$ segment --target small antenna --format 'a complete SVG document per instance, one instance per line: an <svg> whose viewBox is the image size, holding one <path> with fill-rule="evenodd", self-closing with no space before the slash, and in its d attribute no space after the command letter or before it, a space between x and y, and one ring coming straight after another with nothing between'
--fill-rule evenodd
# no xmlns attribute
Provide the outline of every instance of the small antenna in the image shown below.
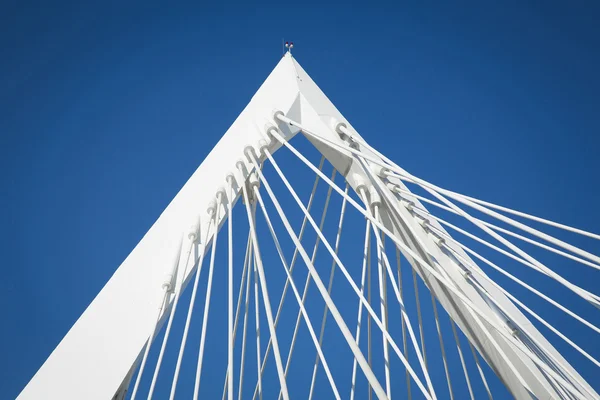
<svg viewBox="0 0 600 400"><path fill-rule="evenodd" d="M285 55L285 50L284 39L282 36L282 56Z"/></svg>
<svg viewBox="0 0 600 400"><path fill-rule="evenodd" d="M285 48L287 48L289 53L291 54L291 49L292 49L294 45L293 46L293 42L285 42Z"/></svg>

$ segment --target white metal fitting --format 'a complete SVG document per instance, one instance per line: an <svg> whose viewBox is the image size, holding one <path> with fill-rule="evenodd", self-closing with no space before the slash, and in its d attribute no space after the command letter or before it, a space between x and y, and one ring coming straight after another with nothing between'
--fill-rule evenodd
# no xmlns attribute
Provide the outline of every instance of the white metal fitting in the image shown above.
<svg viewBox="0 0 600 400"><path fill-rule="evenodd" d="M436 237L435 242L438 247L442 247L444 246L446 242L444 238L443 237L435 236Z"/></svg>
<svg viewBox="0 0 600 400"><path fill-rule="evenodd" d="M359 145L359 144L352 139L348 137L349 138L345 141L348 143L349 147L355 150L360 150Z"/></svg>
<svg viewBox="0 0 600 400"><path fill-rule="evenodd" d="M257 154L256 150L253 146L249 145L244 148L244 154L247 158L250 164L253 164L254 159L258 159L259 158Z"/></svg>
<svg viewBox="0 0 600 400"><path fill-rule="evenodd" d="M277 135L279 135L279 131L276 127L269 123L267 123L264 128L264 132L266 136L266 137L270 142L270 144L279 142L277 138Z"/></svg>
<svg viewBox="0 0 600 400"><path fill-rule="evenodd" d="M330 123L330 127L337 133L342 140L346 140L350 136L346 133L348 132L346 123L342 121L338 121L336 118L332 118Z"/></svg>
<svg viewBox="0 0 600 400"><path fill-rule="evenodd" d="M221 203L225 204L228 200L227 192L225 188L226 187L220 186L217 191L216 196L217 202L219 199L219 195L221 195Z"/></svg>
<svg viewBox="0 0 600 400"><path fill-rule="evenodd" d="M240 172L242 175L242 179L243 181L245 177L244 175L249 169L246 162L247 161L242 158L240 158L235 164L237 168Z"/></svg>
<svg viewBox="0 0 600 400"><path fill-rule="evenodd" d="M226 178L225 177L226 182L232 186L236 183L236 178L234 173L230 171L230 172L227 173Z"/></svg>
<svg viewBox="0 0 600 400"><path fill-rule="evenodd" d="M386 168L372 162L369 166L372 172L378 176L383 179L387 179L387 176L390 170Z"/></svg>
<svg viewBox="0 0 600 400"><path fill-rule="evenodd" d="M511 320L507 320L506 323L506 325L509 331L513 337L515 337L519 336L520 332L520 331L514 324Z"/></svg>
<svg viewBox="0 0 600 400"><path fill-rule="evenodd" d="M471 271L467 269L463 269L461 272L463 277L467 280L467 281L471 279L472 273Z"/></svg>
<svg viewBox="0 0 600 400"><path fill-rule="evenodd" d="M368 189L367 184L363 177L357 173L352 173L352 178L354 181L356 185L356 189L357 193L361 194L362 189L363 190L368 193Z"/></svg>
<svg viewBox="0 0 600 400"><path fill-rule="evenodd" d="M273 109L272 116L273 120L277 123L278 121L282 121L283 120L279 117L285 117L285 114L280 110L275 109L274 111Z"/></svg>
<svg viewBox="0 0 600 400"><path fill-rule="evenodd" d="M373 208L376 206L380 207L382 203L380 194L379 193L376 189L375 187L371 186L370 191L369 189L370 199L370 204Z"/></svg>
<svg viewBox="0 0 600 400"><path fill-rule="evenodd" d="M188 235L188 240L189 238L192 242L196 242L197 238L198 238L201 224L201 219L200 215L198 215L195 221L190 228Z"/></svg>
<svg viewBox="0 0 600 400"><path fill-rule="evenodd" d="M167 292L171 292L173 291L172 284L173 276L170 274L168 274L165 278L164 282L163 282L162 287L164 290L165 288Z"/></svg>
<svg viewBox="0 0 600 400"><path fill-rule="evenodd" d="M259 153L266 156L266 152L269 151L269 143L264 139L260 139L258 142Z"/></svg>
<svg viewBox="0 0 600 400"><path fill-rule="evenodd" d="M207 211L207 212L211 217L214 216L214 215L216 211L216 201L212 199L208 206Z"/></svg>
<svg viewBox="0 0 600 400"><path fill-rule="evenodd" d="M248 183L251 189L253 190L255 187L258 188L260 184L260 181L256 172L252 172L254 173L251 173L248 179Z"/></svg>
<svg viewBox="0 0 600 400"><path fill-rule="evenodd" d="M399 185L396 184L392 182L387 181L389 182L385 182L387 188L392 191L398 193Z"/></svg>
<svg viewBox="0 0 600 400"><path fill-rule="evenodd" d="M414 203L414 202L404 199L406 198L401 198L400 202L409 212L414 213L414 209L413 208L415 204ZM420 216L419 214L418 216Z"/></svg>

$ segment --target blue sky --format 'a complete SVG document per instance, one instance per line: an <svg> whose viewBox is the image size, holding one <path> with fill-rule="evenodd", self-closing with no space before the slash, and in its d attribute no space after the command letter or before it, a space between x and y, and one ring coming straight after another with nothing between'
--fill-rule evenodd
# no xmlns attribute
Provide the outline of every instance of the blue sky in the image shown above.
<svg viewBox="0 0 600 400"><path fill-rule="evenodd" d="M250 99L281 56L281 38L294 41L296 59L365 138L410 172L444 187L592 231L600 232L600 193L598 189L600 113L600 55L598 51L600 7L588 2L566 4L557 2L460 2L449 5L429 3L308 4L289 2L258 6L244 4L155 4L7 2L0 13L0 177L3 187L0 203L2 274L0 300L5 306L5 328L0 331L0 399L15 397ZM523 295L593 355L600 356L597 336L525 294ZM562 267L559 271L592 291L599 276L582 266L549 257ZM571 353L566 353L583 376L590 380L599 375L591 363ZM560 237L598 254L599 243L554 231ZM564 300L598 325L598 314L567 296ZM555 287L531 274L526 276L551 291ZM299 183L305 198L311 185ZM324 382L323 397L330 395Z"/></svg>

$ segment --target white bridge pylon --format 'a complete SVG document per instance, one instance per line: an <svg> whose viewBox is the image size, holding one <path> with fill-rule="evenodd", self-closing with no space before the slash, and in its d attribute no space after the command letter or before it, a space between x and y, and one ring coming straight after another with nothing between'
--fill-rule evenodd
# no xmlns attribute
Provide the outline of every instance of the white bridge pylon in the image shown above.
<svg viewBox="0 0 600 400"><path fill-rule="evenodd" d="M298 305L298 318L307 324L315 357L309 397L315 396L315 377L320 367L325 373L332 398L354 398L359 380L378 398L392 398L392 383L402 381L403 393L395 392L394 397L454 398L453 387L466 384L473 399L473 380L481 381L492 398L481 359L517 399L599 399L596 392L528 319L534 319L586 358L585 362L600 366L596 359L483 272L496 271L572 317L585 329L600 330L591 322L561 304L560 299L536 289L451 236L444 227L471 238L553 281L585 303L600 306L598 296L571 282L506 238L519 239L581 264L577 267L600 269L599 257L515 220L507 213L599 240L598 235L488 203L438 187L407 172L371 146L356 132L288 51L262 85L254 97L19 395L18 399L109 399L140 398L141 375L153 376L148 397L152 397L159 373L172 376L170 397L175 398L186 341L200 342L193 398L199 395L207 328L227 331L227 377L223 396L242 398L243 384L250 385L260 397L264 387L276 385L282 398L295 397L286 374L294 340L288 352L277 339L279 314L270 283L271 269L281 262L289 278L293 268L306 268L326 307L324 314L309 316L301 288L293 279L287 281L280 304L289 286ZM328 239L310 212L314 189L308 206L301 201L273 155L280 150L304 163L308 172L329 187L323 218L331 195L343 200L337 237ZM361 214L365 221L364 258L347 260L338 250L344 212ZM227 328L208 325L213 271L227 268L227 300ZM326 316L330 315L328 330L339 330L353 361L345 378L327 362L327 344L323 339ZM430 292L441 355L427 353L417 283ZM176 311L187 315L175 371L160 370L166 344ZM346 183L345 189L322 172L323 159L318 167L293 145L298 134L308 139ZM244 208L249 225L247 255L232 254L234 205ZM417 319L406 310L400 270L400 254L411 264L416 295ZM332 264L331 278L315 267L316 244L312 256L302 240L304 230L315 232ZM351 287L357 306L352 318L340 308L331 288L334 268L338 279ZM246 343L254 342L245 331L254 311L247 306L254 296L256 324L261 313L266 318L257 337L257 360L244 352ZM201 338L187 336L196 296L205 298ZM471 222L476 233L467 232L426 209L424 203ZM272 352L278 380L262 381L260 372L268 356L260 351ZM446 378L442 387L431 379L429 371L433 357L443 362ZM381 337L385 367L373 366L371 336ZM301 231L292 226L284 209L298 206L305 217ZM282 204L270 181L282 181L295 202ZM215 265L216 242L228 242L228 265ZM234 263L244 262L234 319ZM275 244L280 260L262 260L261 249L268 242ZM438 304L446 311L453 332L444 337ZM241 367L234 364L235 336L243 338ZM256 367L257 381L243 377L244 361ZM480 376L469 376L466 360L472 352ZM266 222L271 235L258 237L256 221L259 217ZM180 294L191 284L192 296L190 306L179 304ZM371 299L371 252L379 291ZM284 238L294 244L294 256L286 255L279 243ZM156 365L150 365L150 344L161 348ZM529 237L493 224L490 218L528 233ZM461 364L452 367L447 352L459 353ZM208 273L206 289L199 289L198 281ZM469 343L461 347L456 325ZM276 172L274 179L261 169L262 165ZM151 341L164 329L164 341ZM396 321L402 324L401 334L395 330ZM267 349L260 341L269 340ZM419 187L414 194L408 187Z"/></svg>

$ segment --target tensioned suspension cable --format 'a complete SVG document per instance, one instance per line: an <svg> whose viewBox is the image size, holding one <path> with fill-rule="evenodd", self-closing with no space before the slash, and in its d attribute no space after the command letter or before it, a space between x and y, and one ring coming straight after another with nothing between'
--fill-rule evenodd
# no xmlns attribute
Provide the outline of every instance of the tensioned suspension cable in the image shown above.
<svg viewBox="0 0 600 400"><path fill-rule="evenodd" d="M563 334L530 309L524 304L494 281L488 277L450 246L444 244L444 248L451 252L460 262L468 264L471 268L470 270L487 281L499 290L510 299L548 328L564 340L579 352L595 364L600 367L600 362L591 356L569 339ZM436 229L436 233L442 234L444 238L451 241L466 251L470 253L482 261L489 265L493 264L493 263L464 245L454 239L450 235L445 235L440 231ZM500 268L494 265L496 269L500 270Z"/></svg>
<svg viewBox="0 0 600 400"><path fill-rule="evenodd" d="M508 235L531 244L580 263L596 269L600 270L600 266L590 261L586 260L550 246L511 231L498 226L486 221L474 217L474 219L494 230ZM392 190L400 194L402 198L409 202L413 202L409 199L407 199L403 196L410 196L454 214L461 215L454 210L440 203L403 189L398 185L391 183L389 185L393 186Z"/></svg>
<svg viewBox="0 0 600 400"><path fill-rule="evenodd" d="M469 200L458 194L438 187L420 179L402 169L382 154L365 143L361 141L360 144L366 147L387 163L369 156L359 150L334 142L308 130L299 124L282 115L277 114L277 118L294 126L300 129L308 135L318 140L331 145L335 147L359 156L376 164L394 172L399 175L389 174L400 179L407 180L422 185L423 182L431 186L436 190L446 194L446 195L472 207L537 236L596 262L600 264L600 257L594 255L535 229L527 226L507 217L492 211Z"/></svg>
<svg viewBox="0 0 600 400"><path fill-rule="evenodd" d="M343 199L341 207L340 215L338 225L338 230L336 234L335 249L336 254L338 253L345 212L346 206L346 201L347 200ZM315 385L316 376L320 359L317 355L313 369L313 374L312 374L310 390L308 399L311 400L313 393ZM325 305L322 319L320 332L319 339L319 344L321 347L323 339L328 312L327 306ZM328 293L331 295L335 270L335 261L333 261L330 270L330 276L328 286ZM345 192L348 192L349 185L347 182L346 185Z"/></svg>
<svg viewBox="0 0 600 400"><path fill-rule="evenodd" d="M136 379L132 393L131 400L134 400L136 396L147 359L152 342L156 334L165 305L168 303L169 298L169 294L175 290L173 286L176 281L177 269L180 262L181 254L183 243L183 237L178 246L177 254L173 263L170 275L167 276L168 281L165 281L162 286L163 290L163 294L156 317L146 344L142 360L138 369L138 373ZM191 240L188 249L186 259L186 267L195 240ZM198 234L194 231L194 235Z"/></svg>
<svg viewBox="0 0 600 400"><path fill-rule="evenodd" d="M451 381L444 343L442 333L441 326L439 320L438 312L437 307L436 300L432 292L430 292L431 294L432 307L433 309L437 332L441 351L442 359L443 364L447 382L449 392L450 400L453 400L454 398Z"/></svg>
<svg viewBox="0 0 600 400"><path fill-rule="evenodd" d="M591 329L600 334L600 329L574 312L570 310L554 300L521 280L475 252L467 246L441 231L437 230L439 234L444 235L455 243L464 250L476 257L507 277L545 300L567 314L571 316ZM431 214L427 213L431 218L446 226L475 240L489 247L497 249L495 246L484 240L476 237L448 222ZM520 259L515 256L506 253L506 255L522 263L526 263L526 261ZM497 250L503 254L504 254L502 249ZM524 264L528 266L530 264Z"/></svg>
<svg viewBox="0 0 600 400"><path fill-rule="evenodd" d="M370 255L370 222L368 219L366 222L366 227L364 243L363 258L361 278L361 284L360 293L364 296L365 281L367 268L367 262ZM355 341L358 345L360 343L360 339L362 316L363 303L360 300L359 303ZM354 399L356 376L357 364L357 360L354 356L353 362L353 366L351 384L350 400ZM369 385L369 394L371 391Z"/></svg>
<svg viewBox="0 0 600 400"><path fill-rule="evenodd" d="M496 209L558 228L600 240L600 235L549 220L488 202L454 192L451 192L456 195L480 205ZM340 126L340 130L352 141L368 149L384 161L376 161L376 159L369 160L375 162L379 165L392 170L396 170L397 173L408 175L408 173L387 157L378 151L363 140L355 136L344 126ZM280 120L298 128L307 134L323 142L353 153L354 154L363 153L359 151L332 141L325 138L318 134L307 129L298 123L280 114L276 114L275 117Z"/></svg>
<svg viewBox="0 0 600 400"><path fill-rule="evenodd" d="M233 334L233 237L232 214L233 202L234 198L233 193L233 178L230 176L228 180L229 182L228 215L228 358L227 379L228 387L227 392L228 396L228 400L233 400L233 385L234 381L233 368L233 347L234 343Z"/></svg>
<svg viewBox="0 0 600 400"><path fill-rule="evenodd" d="M483 370L480 365L477 354L471 342L469 341L468 343L476 364L478 371L488 395L489 400L493 400L493 397L486 378Z"/></svg>
<svg viewBox="0 0 600 400"><path fill-rule="evenodd" d="M475 307L467 298L460 293L457 293L455 288L450 284L434 270L414 252L395 237L390 231L377 221L372 218L365 209L362 209L354 200L343 193L340 188L331 181L290 144L281 137L278 132L272 133L277 140L289 149L309 167L330 185L332 185L337 192L348 199L349 202L362 214L370 220L373 224L381 229L385 233L401 248L418 262L430 271L432 275L451 290L467 305L486 319L486 315ZM326 243L326 246L335 259L357 295L359 295L362 301L375 322L381 327L381 323L366 300L362 296L341 262ZM399 351L392 338L388 337L392 346L400 358L410 370L411 374L426 397L430 397L416 377L413 371ZM498 346L494 339L484 329L484 333L497 349ZM506 334L492 322L488 320L500 334L510 340ZM528 387L520 375L515 373L520 382L524 387ZM311 220L311 224L316 228L315 222ZM512 365L509 360L505 358L507 364ZM480 326L482 324L476 317L476 320ZM521 351L526 352L526 350L520 349Z"/></svg>
<svg viewBox="0 0 600 400"><path fill-rule="evenodd" d="M377 241L378 280L380 298L379 298L381 317L384 329L388 332L387 309L387 305L385 291L386 279L384 273L385 269L384 268L382 257L383 246L381 244L381 237L379 237ZM388 344L384 334L382 339L383 345L383 349L385 373L386 385L386 391L388 398L391 398L390 364ZM379 204L373 204L374 219L380 220ZM374 233L379 236L379 232ZM363 201L367 201L366 197ZM424 366L427 366L426 361Z"/></svg>
<svg viewBox="0 0 600 400"><path fill-rule="evenodd" d="M254 256L252 260L253 265L254 285L254 297L255 319L256 352L257 371L260 371L261 365L261 357L260 322L260 303L258 286L259 284L258 273L256 265L256 259ZM262 375L257 372L257 388L259 400L262 400Z"/></svg>
<svg viewBox="0 0 600 400"><path fill-rule="evenodd" d="M302 245L293 231L286 217L263 174L259 171L260 178L263 183L277 210L281 219L298 249L316 285L329 308L336 322L353 353L358 360L358 362L374 389L379 399L386 399L385 392L382 388L355 341L354 341L350 332L333 301L327 292L325 287ZM304 207L293 191L294 196L313 227L321 237L322 234ZM255 155L251 152L246 153L253 164L258 164ZM329 244L323 236L321 239L326 247L334 254ZM339 261L338 263L345 276L349 276L347 271ZM273 159L269 152L265 150L265 153L273 165ZM373 311L368 304L364 304L372 314ZM380 324L380 322L375 315L374 319ZM358 294L358 291L354 284L353 287ZM363 296L362 300L366 303ZM428 392L424 391L425 395Z"/></svg>
<svg viewBox="0 0 600 400"><path fill-rule="evenodd" d="M170 400L174 399L176 387L178 379L181 362L183 355L191 318L195 301L199 278L200 277L210 231L214 221L214 213L211 213L206 232L205 240L200 243L198 266L197 267L187 316L175 370L170 395ZM162 359L162 355L164 353L170 330L173 319L181 292L182 288L175 294L173 309L169 318L158 362L155 368L154 374L148 398L151 399L157 379Z"/></svg>
<svg viewBox="0 0 600 400"><path fill-rule="evenodd" d="M569 388L570 391L573 387L573 390L578 393L580 392L572 386L569 381L568 383L552 369L548 367L544 360L540 360L538 356L530 351L528 348L524 348L532 354L533 354L533 359L530 354L530 357L534 362L541 361L541 364L538 364L547 372L552 375L556 379L562 383L565 383ZM396 201L387 192L382 190L386 198L387 196L389 201ZM570 371L567 370L566 373L575 381L579 382L579 379L573 376ZM545 348L541 345L533 337L529 339L536 344L540 348ZM561 364L556 361L554 356L550 354L546 355L559 365ZM375 183L379 186L380 184L378 179L373 176L372 177ZM418 237L415 237L419 244L421 248L423 245ZM519 343L518 341L514 341L517 347ZM442 196L437 197L444 200ZM588 389L584 387L585 391L589 391ZM454 205L450 202L448 202L449 205ZM458 207L455 208L459 211ZM370 170L366 170L370 173ZM506 312L503 311L507 316Z"/></svg>
<svg viewBox="0 0 600 400"><path fill-rule="evenodd" d="M381 229L400 247L426 269L441 283L447 287L471 310L476 313L493 327L497 330L497 332L515 346L521 352L526 354L537 365L546 372L563 384L574 389L574 387L550 369L534 354L527 349L522 347L507 333L493 322L466 297L461 293L451 284L435 270L433 269L415 253L397 238L386 228L377 221L372 219L373 224ZM319 171L301 154L290 144L281 137L278 132L269 131L280 142L287 147L310 168L317 173L329 184L334 186L334 190L344 196L342 190ZM348 201L362 214L368 217L367 212L358 205L355 201L348 197ZM515 373L523 387L527 388L528 386L519 374ZM508 365L512 365L509 359L503 358ZM495 342L491 336L488 336L488 340ZM357 288L353 285L356 293L359 294ZM377 316L373 316L374 320L378 321ZM485 335L488 331L482 328ZM365 305L369 310L370 308L366 303ZM332 253L329 245L328 250ZM577 398L581 398L577 393Z"/></svg>
<svg viewBox="0 0 600 400"><path fill-rule="evenodd" d="M259 203L274 242L286 273L289 279L291 287L297 301L314 344L320 360L322 360L325 371L336 399L341 399L334 380L329 369L328 365L319 342L314 331L313 327L297 289L294 283L293 278L289 272L289 268L286 261L278 239L268 214L261 196L257 187L254 185L254 193Z"/></svg>
<svg viewBox="0 0 600 400"><path fill-rule="evenodd" d="M147 342L142 360L138 369L138 372L134 386L131 397L131 400L135 400L135 399L147 359L149 352L150 347L156 333L157 327L159 323L165 303L168 301L169 291L169 287L164 285L162 300L160 304L158 312L149 337Z"/></svg>
<svg viewBox="0 0 600 400"><path fill-rule="evenodd" d="M432 397L426 390L406 360L400 352L392 337L383 329L383 325L370 305L362 295L346 268L335 253L328 241L316 224L312 217L308 214L306 208L299 199L296 193L279 168L269 151L265 149L265 154L301 209L308 217L309 222L331 255L334 259L355 292L359 297L377 325L385 334L392 347L406 366L410 368L411 374L427 399ZM383 398L385 393L367 363L337 309L327 292L322 282L308 256L301 247L301 253L313 278L330 309L350 347L358 359L359 364L370 381L378 397ZM274 204L279 204L273 194L263 174L259 171L261 180L263 181L268 192L272 197ZM323 174L319 171L321 178L333 185L335 190L344 193ZM255 166L257 163L255 155L251 152L247 152L248 158L249 156ZM346 197L350 203L356 203L350 197ZM291 229L288 222L285 227ZM378 222L371 218L374 224ZM286 141L286 146L291 146ZM283 210L279 210L281 215ZM295 243L298 246L302 244ZM291 238L295 238L294 234Z"/></svg>
<svg viewBox="0 0 600 400"><path fill-rule="evenodd" d="M541 271L545 271L546 275L550 276L566 285L574 286L559 275L506 239L486 226L478 222L468 213L443 196L442 193L450 197L444 190L418 178L412 176L408 178L416 183L433 196L465 218L508 248L531 263L537 266ZM564 242L558 240L515 221L511 222L510 219L492 211L488 210L483 207L476 204L460 198L459 196L455 196L455 200L459 201L487 214L495 217L511 225L515 226L552 243L560 246L596 262L600 262L600 258L590 253L581 250ZM588 301L598 308L600 303L597 296L580 288L574 287L576 293L581 292L580 296L584 298L589 297ZM406 179L405 177L395 176L400 179Z"/></svg>
<svg viewBox="0 0 600 400"><path fill-rule="evenodd" d="M219 231L218 226L218 222L220 219L220 210L223 201L222 196L222 192L218 192L217 197L215 219L215 230L213 238L208 276L208 282L206 292L202 326L199 353L196 372L194 388L193 400L197 400L199 394L201 373L202 369L204 350L206 335L206 330L208 322L208 315L210 307L213 277L215 257L217 244L218 233Z"/></svg>
<svg viewBox="0 0 600 400"><path fill-rule="evenodd" d="M404 305L402 297L399 295L399 291L393 278L393 274L386 253L380 253L383 258L383 262L389 273L391 282L400 305L402 317L405 321L411 341L415 350L418 360L426 381L431 396L434 400L436 397L435 392L430 378L429 373L422 354L420 351L414 332ZM380 249L382 245L379 229L373 225L370 227L373 229L377 244ZM366 194L364 187L360 187L359 193L362 200L367 204L367 195ZM368 206L366 208L367 215L375 221L380 223L379 219L373 216ZM385 337L389 337L390 336L385 327L385 324L380 328Z"/></svg>
<svg viewBox="0 0 600 400"><path fill-rule="evenodd" d="M400 250L396 245L395 249L397 265L398 279L398 284L400 296L403 300L403 289L401 268ZM405 358L408 358L408 350L406 338L406 328L405 323L403 318L401 318L401 322L403 343L403 349ZM412 399L410 378L407 370L405 368L406 376L406 383L408 400Z"/></svg>
<svg viewBox="0 0 600 400"><path fill-rule="evenodd" d="M290 281L286 280L279 303L275 319L275 327L277 327L281 314L285 298ZM307 206L310 213L320 177L319 175L316 175ZM270 352L271 346L271 340L269 340L265 353L264 359L259 367L259 377L261 376L266 365L267 358ZM290 273L293 273L296 263L298 253L298 249L295 247L290 266ZM302 240L305 230L307 221L307 217L305 216L301 225L299 236L299 240ZM325 157L322 155L318 168L321 172L324 164ZM258 391L258 380L253 395L253 400L256 398Z"/></svg>
<svg viewBox="0 0 600 400"><path fill-rule="evenodd" d="M239 377L238 388L238 400L242 400L242 393L244 373L245 357L247 330L248 313L250 294L250 285L252 268L250 266L252 258L252 247L250 242L251 238L249 234L247 252L245 262L246 281L245 301L242 337L241 353ZM240 293L242 288L240 286Z"/></svg>
<svg viewBox="0 0 600 400"><path fill-rule="evenodd" d="M241 276L240 286L238 292L238 297L235 315L234 319L233 332L233 342L235 343L240 312L241 307L241 303L244 292L244 286L246 277L246 273L248 268L248 256L249 250L251 246L250 239L250 233L248 233L246 248ZM228 375L226 372L224 383L222 398L224 400L227 392L228 382Z"/></svg>
<svg viewBox="0 0 600 400"><path fill-rule="evenodd" d="M463 354L462 349L461 351L460 341L457 333L455 324L454 320L450 317L450 322L454 338L459 356L467 385L471 399L471 400L475 400L468 372ZM470 345L470 341L468 340L468 341Z"/></svg>
<svg viewBox="0 0 600 400"><path fill-rule="evenodd" d="M301 320L302 315L301 313L302 309L300 309L297 315L296 321L289 349L284 372L286 377L290 365ZM321 230L325 222L326 217L330 201L332 190L329 186L319 226ZM302 296L302 303L304 306L310 284L310 275L307 275ZM317 236L313 251L311 258L311 261L314 265L320 241L320 238ZM334 169L331 176L332 181L335 178L337 171Z"/></svg>
<svg viewBox="0 0 600 400"><path fill-rule="evenodd" d="M565 336L539 316L495 282L480 271L473 263L468 261L451 247L443 243L442 245L446 250L450 251L459 262L471 266L470 270L487 281L518 305L568 343L583 355L600 367L600 363L576 345ZM466 250L466 246L464 246L447 234L432 226L428 225L435 233L442 236L443 238L451 241L460 247ZM488 297L505 315L510 316L510 314L500 305L481 287L479 291ZM485 262L489 264L490 262L478 254L474 253L479 258L485 260ZM576 381L580 381L568 371L566 372ZM548 351L542 346L536 343L536 345L547 353ZM480 285L475 281L471 280L472 284ZM428 216L437 219L438 218L427 213Z"/></svg>
<svg viewBox="0 0 600 400"><path fill-rule="evenodd" d="M289 400L289 396L280 353L276 332L274 325L272 312L268 292L267 284L257 239L255 221L251 213L246 185L245 184L242 188L247 214L251 234L254 253L254 258L260 284L267 322L272 341L272 345L283 398L285 400ZM257 162L255 165L255 170L262 174Z"/></svg>
<svg viewBox="0 0 600 400"><path fill-rule="evenodd" d="M585 299L597 307L598 297L587 291L571 283L544 265L498 234L484 225L477 222L477 220L430 187L431 185L427 182L418 184L431 194L453 209L459 214L480 228L517 254L524 258L531 263L536 266L538 271L558 281L569 288L581 297ZM368 167L364 168L372 177L376 185L382 185L379 177L375 177ZM390 200L388 192L381 188L383 195ZM362 163L367 163L359 157Z"/></svg>

